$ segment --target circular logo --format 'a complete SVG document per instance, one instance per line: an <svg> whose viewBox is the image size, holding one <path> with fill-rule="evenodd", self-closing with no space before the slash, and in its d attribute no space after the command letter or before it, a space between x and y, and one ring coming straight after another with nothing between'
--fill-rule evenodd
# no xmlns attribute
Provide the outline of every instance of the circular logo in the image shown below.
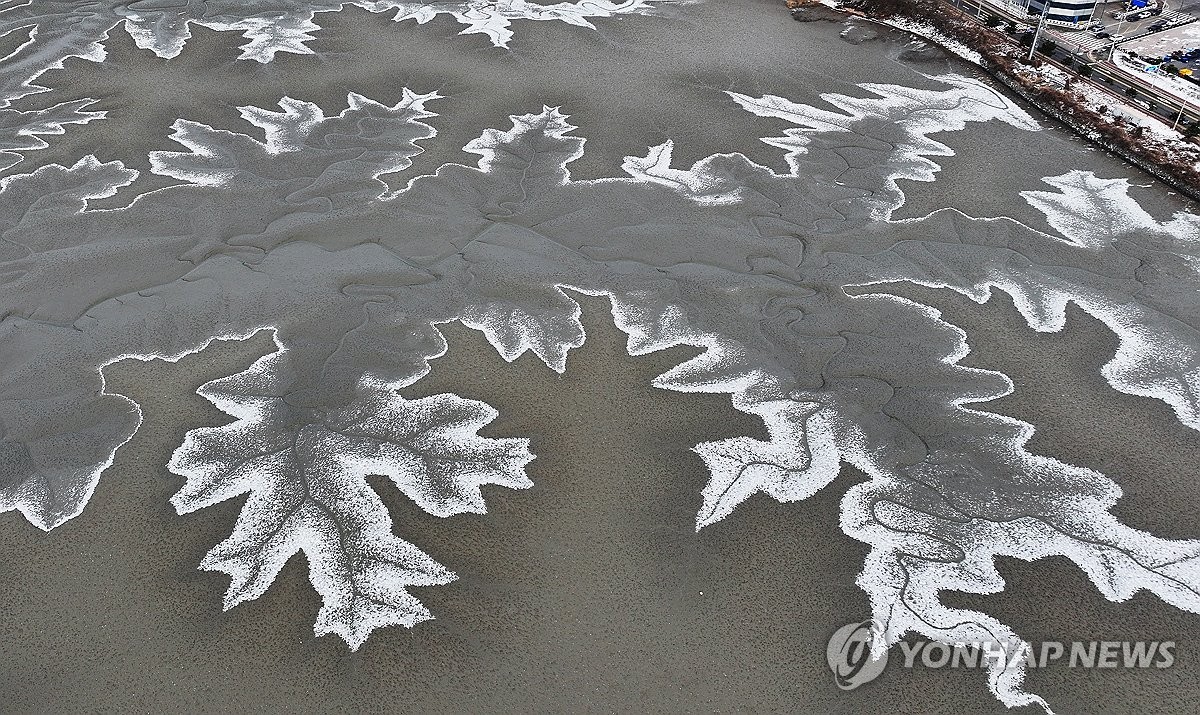
<svg viewBox="0 0 1200 715"><path fill-rule="evenodd" d="M843 690L852 690L876 678L885 668L889 656L886 648L878 659L871 659L871 646L875 639L882 636L882 631L872 619L859 623L847 624L834 632L827 645L827 662L835 677L836 684Z"/></svg>

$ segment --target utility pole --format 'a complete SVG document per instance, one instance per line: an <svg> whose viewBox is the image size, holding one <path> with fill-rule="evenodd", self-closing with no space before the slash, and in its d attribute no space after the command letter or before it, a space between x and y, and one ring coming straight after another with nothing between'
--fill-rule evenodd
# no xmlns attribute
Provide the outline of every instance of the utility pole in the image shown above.
<svg viewBox="0 0 1200 715"><path fill-rule="evenodd" d="M1047 18L1051 0L1043 0L1043 11L1035 32L1031 45L1028 61L1032 62L1035 51L1045 23Z"/></svg>
<svg viewBox="0 0 1200 715"><path fill-rule="evenodd" d="M1181 103L1179 111L1175 120L1170 129L1175 130L1180 122L1186 105L1185 103Z"/></svg>

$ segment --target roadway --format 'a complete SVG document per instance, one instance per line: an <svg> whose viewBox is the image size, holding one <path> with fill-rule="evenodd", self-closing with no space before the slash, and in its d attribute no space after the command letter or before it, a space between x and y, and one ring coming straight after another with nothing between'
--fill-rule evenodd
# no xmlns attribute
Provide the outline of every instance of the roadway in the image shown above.
<svg viewBox="0 0 1200 715"><path fill-rule="evenodd" d="M1048 59L1076 77L1076 81L1084 81L1111 95L1118 101L1134 106L1140 111L1153 115L1172 127L1177 123L1200 122L1200 107L1117 67L1105 58L1096 58L1096 51L1109 48L1109 44L1077 43L1075 37L1099 39L1082 31L1065 32L1046 26L1038 44L1044 39L1053 40L1057 47L1052 57L1037 53L1044 59ZM982 19L991 16L998 16L1022 26L1030 27L1037 20L1024 14L1024 9L1018 5L980 0L944 0L950 5L971 16ZM1091 78L1083 78L1074 68L1064 65L1062 61L1069 57L1073 66L1090 65L1092 72ZM1125 23L1122 33L1128 37L1130 28L1135 30L1141 25L1149 25L1156 17L1147 20Z"/></svg>

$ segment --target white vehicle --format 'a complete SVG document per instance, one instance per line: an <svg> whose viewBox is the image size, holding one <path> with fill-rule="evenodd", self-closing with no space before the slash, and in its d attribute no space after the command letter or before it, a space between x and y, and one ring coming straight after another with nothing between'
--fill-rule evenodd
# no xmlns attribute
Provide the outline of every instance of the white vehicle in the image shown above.
<svg viewBox="0 0 1200 715"><path fill-rule="evenodd" d="M1122 10L1115 10L1110 12L1108 16L1118 20L1131 20L1162 13L1160 3L1156 0L1152 0L1144 7L1127 7Z"/></svg>

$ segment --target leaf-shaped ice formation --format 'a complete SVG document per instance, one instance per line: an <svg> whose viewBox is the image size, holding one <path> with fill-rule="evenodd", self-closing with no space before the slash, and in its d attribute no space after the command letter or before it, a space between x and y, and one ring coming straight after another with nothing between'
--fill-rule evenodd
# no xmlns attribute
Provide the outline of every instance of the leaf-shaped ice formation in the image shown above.
<svg viewBox="0 0 1200 715"><path fill-rule="evenodd" d="M812 494L833 478L835 463L850 462L872 477L847 495L842 528L873 547L860 581L892 639L911 629L943 640L967 632L1009 633L986 614L951 613L937 597L947 587L986 593L1001 587L990 560L1003 552L1029 559L1060 552L1076 560L1111 599L1145 587L1192 611L1195 543L1162 541L1119 525L1108 511L1120 491L1100 474L1027 453L1028 425L966 408L1012 389L1006 377L956 364L967 348L962 333L922 306L888 297L848 295L847 288L900 280L951 288L981 301L996 287L1009 292L1035 329L1056 329L1067 301L1075 301L1122 334L1121 359L1187 419L1195 384L1192 360L1200 343L1195 247L1186 216L1107 238L1051 236L1008 219L978 220L952 210L901 222L881 220L903 201L896 178L933 175L932 158L946 151L928 137L980 120L1034 129L1027 115L981 83L951 76L915 101L904 88L870 86L870 98L825 97L840 113L772 99L746 100L753 111L796 120L797 128L784 138L790 170L781 174L737 154L715 154L684 168L672 166L668 143L625 161L626 177L575 181L566 167L586 147L557 108L512 117L511 127L486 131L467 147L482 158L472 166L448 164L384 197L371 163L351 161L321 138L280 145L276 161L344 167L348 175L296 200L323 167L294 184L270 172L249 137L195 128L208 144L163 161L187 168L190 183L146 194L122 211L89 211L86 198L122 179L124 168L94 162L13 177L4 188L24 197L4 216L6 261L0 288L10 318L34 326L5 347L54 360L25 360L20 384L1 384L3 424L69 424L70 414L109 410L107 424L119 424L121 413L92 392L37 410L17 388L53 395L66 380L98 391L96 367L124 354L173 356L199 347L214 335L240 335L273 325L287 354L262 394L318 421L358 403L364 373L393 386L418 379L445 345L435 325L460 318L481 329L506 358L531 350L557 370L584 335L569 289L609 296L632 354L688 343L706 351L659 377L654 384L672 390L729 393L737 407L767 420L769 440L732 439L696 447L715 471L697 525L712 524L757 490L788 501ZM1020 689L1020 671L992 672L992 688L1007 702L1038 702ZM55 455L82 475L98 470L96 455L68 446ZM104 280L76 280L72 292L51 291L93 260L105 260ZM46 477L19 462L15 483L46 491ZM306 112L285 110L254 119L305 126ZM396 129L398 148L414 140L408 129ZM203 151L236 160L205 164ZM74 493L70 482L50 484L58 494ZM32 503L24 491L6 509Z"/></svg>
<svg viewBox="0 0 1200 715"><path fill-rule="evenodd" d="M932 182L940 168L930 157L954 155L953 149L930 137L934 133L962 130L968 122L1001 121L1026 130L1039 130L1037 122L993 89L977 81L964 77L945 76L938 79L959 90L955 92L916 89L891 85L867 84L861 86L879 97L857 98L833 93L821 94L822 99L840 109L840 113L803 105L772 95L753 97L734 92L726 93L744 108L760 116L779 118L799 126L785 131L784 136L762 140L787 151L789 162L794 168L800 155L807 151L814 133L861 131L877 122L895 123L899 133L893 137L870 132L875 141L892 141L899 165L888 165L882 175L877 164L858 162L839 181L855 186L865 178L871 187L882 183L887 190L879 196L875 217L886 219L903 204L904 197L896 182L901 179Z"/></svg>
<svg viewBox="0 0 1200 715"><path fill-rule="evenodd" d="M180 55L191 36L192 24L218 31L240 32L245 39L240 58L266 64L279 53L314 54L307 44L320 28L317 15L338 12L351 5L377 14L391 13L396 22L411 20L423 25L439 15L449 15L465 26L461 34L481 33L488 36L495 47L507 47L513 36L512 24L517 21L557 21L594 30L593 20L623 15L652 15L664 6L684 3L693 0L566 0L551 5L527 0L435 0L431 2L400 0L258 0L250 4L240 0L105 0L83 3L67 0L0 3L0 37L25 35L29 38L0 62L0 174L20 161L21 152L45 147L39 136L62 133L65 124L80 124L103 118L104 112L84 111L95 99L83 99L58 105L36 113L7 109L13 101L32 93L48 91L36 81L47 70L62 67L65 60L75 57L100 62L106 58L105 44L111 31L122 25L138 46L166 59Z"/></svg>
<svg viewBox="0 0 1200 715"><path fill-rule="evenodd" d="M1043 178L1042 181L1058 190L1057 192L1041 191L1024 191L1020 194L1033 206L1045 214L1049 224L1067 240L1076 245L1100 248L1121 239L1141 232L1191 238L1194 242L1200 242L1200 216L1180 212L1169 222L1158 222L1129 195L1130 184L1127 179L1101 179L1091 171L1074 170L1062 175Z"/></svg>
<svg viewBox="0 0 1200 715"><path fill-rule="evenodd" d="M198 185L222 185L280 195L287 202L298 205L315 202L324 210L341 208L347 204L377 197L384 185L377 176L402 170L411 164L411 158L421 151L415 142L435 136L434 129L420 120L437 115L424 108L425 102L439 98L436 93L419 95L405 89L401 101L390 107L353 93L347 95L348 107L336 116L327 117L317 105L285 97L278 103L282 111L274 112L254 107L239 107L241 117L264 130L266 141L261 143L243 134L211 128L206 125L178 119L170 138L187 148L188 152L151 151L150 160L153 172Z"/></svg>
<svg viewBox="0 0 1200 715"><path fill-rule="evenodd" d="M208 553L200 568L227 573L233 578L225 597L226 609L263 595L290 556L302 550L308 560L310 579L324 600L314 628L316 636L334 632L356 650L376 628L394 625L410 627L433 616L406 588L449 583L456 576L411 543L396 537L384 504L364 479L369 475L383 475L426 512L442 517L486 511L481 486L492 484L517 489L532 486L523 468L532 459L527 440L483 438L476 433L497 416L487 404L446 394L415 400L404 399L389 385L365 378L354 401L333 411L301 410L270 394L273 378L288 356L282 349L261 359L245 372L205 384L199 393L238 420L226 426L191 430L169 466L188 481L172 501L181 515L245 494L249 495L231 536Z"/></svg>
<svg viewBox="0 0 1200 715"><path fill-rule="evenodd" d="M98 367L125 356L172 357L200 348L213 336L244 335L261 326L285 324L289 311L304 303L269 272L279 261L268 261L256 272L240 261L263 253L231 245L240 235L261 232L264 217L326 212L375 197L385 187L373 177L404 165L420 150L413 142L433 135L422 103L433 96L408 93L393 108L351 95L346 111L327 118L312 104L287 100L281 113L247 109L245 115L268 131L266 144L238 134L198 128L192 135L194 152L157 156L164 170L227 177L226 185L169 190L141 200L125 211L90 211L88 201L109 196L138 176L119 162L102 163L88 156L69 168L51 165L0 180L0 305L8 369L0 382L0 424L11 455L0 483L0 510L18 509L45 530L79 514L117 447L130 437L137 424L136 411L125 398L103 395ZM370 273L348 252L348 272L328 274L339 282ZM229 259L250 277L234 287L224 283ZM341 285L302 279L327 290L326 301L342 298ZM228 315L224 303L245 300L247 312ZM263 299L258 289L277 290L277 300ZM217 255L216 262L196 269L196 262ZM311 268L329 273L331 262ZM253 196L253 208L247 208L243 195Z"/></svg>
<svg viewBox="0 0 1200 715"><path fill-rule="evenodd" d="M1109 511L1120 496L1120 488L1099 473L1028 453L1023 446L1033 432L1031 425L1012 419L960 408L961 420L990 425L991 435L967 444L958 434L931 440L924 460L908 465L884 464L865 442L844 441L843 458L873 476L871 481L851 488L842 502L842 529L874 547L857 582L870 594L874 613L885 628L887 644L895 643L908 631L947 643L968 642L1020 643L1013 629L982 612L946 607L938 596L943 589L985 594L1003 591L1004 584L993 563L999 554L1029 560L1063 554L1081 567L1105 597L1121 602L1144 588L1177 607L1200 613L1200 541L1165 541L1120 524ZM1024 663L1018 658L1007 665L990 663L989 685L1008 706L1037 704L1050 711L1048 703L1022 689ZM968 352L964 334L956 329L958 346L945 357L950 363Z"/></svg>
<svg viewBox="0 0 1200 715"><path fill-rule="evenodd" d="M712 475L703 493L703 504L697 518L697 530L725 518L744 500L761 491L782 502L799 501L807 498L836 478L840 465L837 451L819 404L788 401L767 401L746 408L762 417L768 428L770 439L766 441L743 437L697 445L693 450L702 458Z"/></svg>
<svg viewBox="0 0 1200 715"><path fill-rule="evenodd" d="M657 6L687 0L580 0L550 4L542 4L525 0L499 0L492 2L473 0L436 3L422 2L394 2L387 0L381 3L377 0L371 4L387 9L396 8L396 21L412 19L420 23L428 22L439 14L449 14L466 27L460 34L485 33L496 47L507 47L513 36L511 25L513 20L559 21L595 30L591 20L627 14L649 14L657 11Z"/></svg>
<svg viewBox="0 0 1200 715"><path fill-rule="evenodd" d="M22 152L46 148L48 144L42 137L46 135L63 134L67 124L85 124L105 117L105 111L86 111L86 107L93 104L94 100L85 99L59 103L44 110L20 111L9 109L0 109L0 173L11 168L23 160Z"/></svg>
<svg viewBox="0 0 1200 715"><path fill-rule="evenodd" d="M1028 453L1023 446L1034 430L1026 423L960 407L925 403L905 414L926 414L931 424L920 431L923 446L914 455L880 447L872 432L905 428L895 421L866 417L845 388L790 393L795 402L762 401L749 410L764 417L771 437L768 443L743 437L696 447L712 473L696 523L701 528L720 520L748 496L761 491L782 502L807 498L835 478L842 460L872 476L871 481L851 488L842 500L842 531L873 547L857 582L869 594L873 613L885 636L875 647L889 647L911 632L948 644L989 642L1009 646L1015 656L1022 639L1008 626L983 612L947 607L940 599L941 591L996 593L1005 586L993 563L997 555L1031 560L1062 554L1081 567L1105 597L1120 602L1145 589L1180 608L1200 614L1200 541L1167 541L1123 525L1110 514L1121 489L1099 473ZM955 366L967 350L964 333L942 322L942 340L922 329L921 350L942 351L940 385L951 379L978 383L990 373ZM1009 707L1034 704L1052 710L1042 698L1023 689L1024 661L989 662L989 687ZM712 389L732 392L739 408L765 385L744 381L710 382ZM914 386L890 378L895 393L880 410L900 412ZM988 395L983 384L954 400L959 403L983 401L1007 392L1008 385ZM686 363L673 371L695 378L709 370ZM897 350L916 347L907 339L895 334L886 341ZM866 296L862 299L900 305L909 303L889 296ZM936 322L937 311L922 309ZM740 348L722 347L725 354Z"/></svg>
<svg viewBox="0 0 1200 715"><path fill-rule="evenodd" d="M38 2L11 2L0 5L0 36L32 30L28 41L6 59L0 74L0 109L11 99L37 90L33 83L42 72L73 56L103 61L107 34L121 23L140 47L167 59L179 55L190 38L192 24L218 31L240 32L246 40L240 58L269 64L277 53L313 54L307 43L320 28L316 16L354 6L375 13L392 13L396 21L412 20L423 24L442 14L450 15L466 28L460 34L481 33L488 36L496 47L506 47L513 36L513 21L558 21L593 29L592 20L630 14L651 15L664 5L678 4L688 0L579 0L545 4L523 0L497 0L491 3L474 0L436 0L429 2L402 0L257 0L253 4L238 0L107 0L79 4L71 0L42 0Z"/></svg>

